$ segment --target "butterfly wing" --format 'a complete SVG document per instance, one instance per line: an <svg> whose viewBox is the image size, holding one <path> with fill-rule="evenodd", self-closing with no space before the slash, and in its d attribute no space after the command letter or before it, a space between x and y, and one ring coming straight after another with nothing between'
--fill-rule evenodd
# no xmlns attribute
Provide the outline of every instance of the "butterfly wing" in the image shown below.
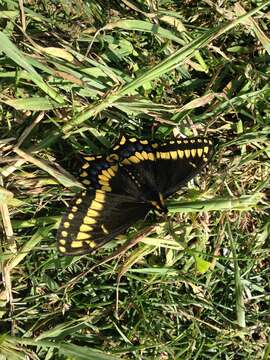
<svg viewBox="0 0 270 360"><path fill-rule="evenodd" d="M66 255L79 255L88 253L104 244L123 232L140 219L144 218L151 208L161 209L157 205L162 197L166 198L176 192L184 184L197 174L209 161L213 153L213 145L211 140L201 138L174 140L159 144L152 143L145 139L128 138L122 137L108 156L85 157L80 175L82 182L89 190L83 192L74 198L63 217L57 235L59 253Z"/></svg>
<svg viewBox="0 0 270 360"><path fill-rule="evenodd" d="M151 208L147 203L137 202L134 198L123 195L116 194L98 189L80 193L73 199L67 211L63 217L57 234L58 250L64 255L80 255L88 253L101 246L126 230L137 221L144 218Z"/></svg>
<svg viewBox="0 0 270 360"><path fill-rule="evenodd" d="M141 185L144 186L154 188L156 187L154 173L155 175L155 150L152 143L148 139L127 138L123 135L116 146L112 149L118 154L121 165L123 165L129 174L132 175L139 180Z"/></svg>
<svg viewBox="0 0 270 360"><path fill-rule="evenodd" d="M140 192L136 196L143 194L145 200L156 200L160 197L159 192L165 199L176 192L182 186L200 172L203 167L206 166L213 154L213 144L211 139L201 138L175 139L162 143L151 142L146 139L127 138L123 135L113 149L117 155L120 162L126 173L123 177L129 177L133 183L137 183L137 187Z"/></svg>
<svg viewBox="0 0 270 360"><path fill-rule="evenodd" d="M182 186L190 180L201 171L201 169L207 165L213 154L213 145L212 140L204 138L189 138L191 139L172 140L159 145L156 151L156 181L158 185L159 191L165 199L177 191Z"/></svg>
<svg viewBox="0 0 270 360"><path fill-rule="evenodd" d="M153 198L157 192L157 186L155 176L155 151L151 143L146 139L126 138L122 136L113 148L111 153L107 156L96 156L85 157L85 162L82 166L82 170L80 176L83 184L92 188L99 189L117 194L130 196L140 201L145 201Z"/></svg>

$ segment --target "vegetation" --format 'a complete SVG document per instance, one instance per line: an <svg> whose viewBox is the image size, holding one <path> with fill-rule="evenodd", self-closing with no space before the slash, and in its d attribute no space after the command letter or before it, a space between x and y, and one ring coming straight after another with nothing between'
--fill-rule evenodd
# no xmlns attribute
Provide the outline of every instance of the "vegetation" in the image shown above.
<svg viewBox="0 0 270 360"><path fill-rule="evenodd" d="M24 1L0 0L0 115L1 123L0 146L0 232L2 236L0 300L0 359L268 359L270 352L269 310L270 302L269 274L270 226L269 214L270 120L270 38L270 1L232 1L120 0ZM218 141L217 151L209 167L172 199L168 203L170 213L166 220L151 213L143 223L136 224L122 237L111 242L94 254L80 257L60 257L56 250L56 232L61 216L69 201L81 186L76 179L75 158L81 154L103 153L116 141L121 131L133 136L164 139L180 134L188 136L207 135ZM111 256L118 247L139 235L141 242L116 257Z"/></svg>

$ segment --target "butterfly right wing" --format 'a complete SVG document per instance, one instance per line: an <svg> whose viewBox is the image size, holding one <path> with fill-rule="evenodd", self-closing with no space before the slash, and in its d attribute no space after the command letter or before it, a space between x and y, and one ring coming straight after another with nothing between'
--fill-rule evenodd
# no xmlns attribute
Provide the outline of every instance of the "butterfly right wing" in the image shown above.
<svg viewBox="0 0 270 360"><path fill-rule="evenodd" d="M158 185L159 191L165 199L180 189L181 187L195 176L207 165L213 154L213 143L211 139L203 138L189 138L185 139L174 139L159 145L156 151L156 181Z"/></svg>
<svg viewBox="0 0 270 360"><path fill-rule="evenodd" d="M63 216L61 222L57 235L57 242L59 252L64 255L80 255L88 253L101 246L126 230L137 221L144 218L151 208L147 203L137 202L134 198L123 195L116 194L98 189L95 190L85 191L75 197L72 201L67 211Z"/></svg>

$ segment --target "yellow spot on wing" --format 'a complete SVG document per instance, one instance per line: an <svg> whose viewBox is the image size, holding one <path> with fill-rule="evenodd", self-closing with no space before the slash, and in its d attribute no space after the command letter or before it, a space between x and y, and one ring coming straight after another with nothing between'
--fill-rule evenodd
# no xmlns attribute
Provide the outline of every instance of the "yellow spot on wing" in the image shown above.
<svg viewBox="0 0 270 360"><path fill-rule="evenodd" d="M90 165L88 162L86 163L82 166L82 169L87 169Z"/></svg>
<svg viewBox="0 0 270 360"><path fill-rule="evenodd" d="M83 232L89 232L93 230L93 227L90 226L85 224L82 224L80 227L80 231Z"/></svg>
<svg viewBox="0 0 270 360"><path fill-rule="evenodd" d="M187 149L185 150L184 151L186 158L189 158L190 156L190 150Z"/></svg>
<svg viewBox="0 0 270 360"><path fill-rule="evenodd" d="M97 211L90 208L87 212L87 216L92 217L98 217L99 213Z"/></svg>
<svg viewBox="0 0 270 360"><path fill-rule="evenodd" d="M132 156L127 159L129 160L133 163L137 164L140 163L140 158L139 160L136 156Z"/></svg>
<svg viewBox="0 0 270 360"><path fill-rule="evenodd" d="M87 245L88 243L89 247L94 248L96 247L96 243L93 241L87 241Z"/></svg>
<svg viewBox="0 0 270 360"><path fill-rule="evenodd" d="M117 146L113 147L113 150L118 150L120 146L119 145L115 145Z"/></svg>
<svg viewBox="0 0 270 360"><path fill-rule="evenodd" d="M180 159L182 159L184 155L184 152L182 150L178 150L177 152Z"/></svg>
<svg viewBox="0 0 270 360"><path fill-rule="evenodd" d="M126 140L125 136L122 136L120 140L120 145L124 145L126 141Z"/></svg>
<svg viewBox="0 0 270 360"><path fill-rule="evenodd" d="M73 220L74 216L73 214L68 214L68 219Z"/></svg>
<svg viewBox="0 0 270 360"><path fill-rule="evenodd" d="M85 185L89 185L92 183L87 179L85 179L81 182Z"/></svg>
<svg viewBox="0 0 270 360"><path fill-rule="evenodd" d="M155 158L153 153L148 153L148 156L149 160L154 161Z"/></svg>
<svg viewBox="0 0 270 360"><path fill-rule="evenodd" d="M143 161L144 159L141 153L137 152L135 152L135 156L140 160Z"/></svg>
<svg viewBox="0 0 270 360"><path fill-rule="evenodd" d="M95 160L95 157L93 156L88 156L83 158L87 161L91 161Z"/></svg>
<svg viewBox="0 0 270 360"><path fill-rule="evenodd" d="M80 177L87 177L88 175L89 174L85 171L83 171L80 175Z"/></svg>
<svg viewBox="0 0 270 360"><path fill-rule="evenodd" d="M160 155L161 159L165 159L166 157L165 158L165 153L164 152L160 152Z"/></svg>
<svg viewBox="0 0 270 360"><path fill-rule="evenodd" d="M83 246L83 242L81 241L75 241L71 242L70 246L73 248L79 248Z"/></svg>
<svg viewBox="0 0 270 360"><path fill-rule="evenodd" d="M102 184L102 182L100 182L102 181L106 182L107 182L108 185L108 183L109 178L107 176L103 175L99 175L98 178L101 180L101 181L99 182Z"/></svg>
<svg viewBox="0 0 270 360"><path fill-rule="evenodd" d="M112 178L115 174L115 173L112 168L113 167L111 167L107 169L107 171Z"/></svg>
<svg viewBox="0 0 270 360"><path fill-rule="evenodd" d="M149 160L148 155L146 151L142 151L141 154L144 160L148 160L148 158Z"/></svg>
<svg viewBox="0 0 270 360"><path fill-rule="evenodd" d="M78 211L78 207L74 206L71 208L72 213L73 212L77 212Z"/></svg>
<svg viewBox="0 0 270 360"><path fill-rule="evenodd" d="M118 165L114 165L112 166L107 170L112 169L115 173L118 169Z"/></svg>
<svg viewBox="0 0 270 360"><path fill-rule="evenodd" d="M61 234L63 237L67 237L68 236L68 232L66 231L62 231Z"/></svg>
<svg viewBox="0 0 270 360"><path fill-rule="evenodd" d="M199 157L201 157L203 153L203 149L202 148L198 148L197 151Z"/></svg>
<svg viewBox="0 0 270 360"><path fill-rule="evenodd" d="M132 142L136 142L138 140L135 138L130 138L129 141Z"/></svg>
<svg viewBox="0 0 270 360"><path fill-rule="evenodd" d="M63 228L69 228L70 227L70 223L68 222L64 222L63 226L65 227Z"/></svg>
<svg viewBox="0 0 270 360"><path fill-rule="evenodd" d="M131 165L132 164L131 161L127 160L129 159L124 159L122 162L123 165Z"/></svg>
<svg viewBox="0 0 270 360"><path fill-rule="evenodd" d="M60 239L59 242L59 244L64 245L66 244L66 240L62 239Z"/></svg>
<svg viewBox="0 0 270 360"><path fill-rule="evenodd" d="M109 182L107 181L100 180L99 183L100 185L109 186Z"/></svg>
<svg viewBox="0 0 270 360"><path fill-rule="evenodd" d="M60 247L58 248L61 253L65 253L66 252L66 248L62 246L58 246Z"/></svg>
<svg viewBox="0 0 270 360"><path fill-rule="evenodd" d="M108 170L104 170L102 171L102 175L106 176L109 180L111 177L111 175L109 171L108 172L109 168Z"/></svg>
<svg viewBox="0 0 270 360"><path fill-rule="evenodd" d="M103 204L98 202L94 200L93 200L91 204L91 209L97 210L101 210L103 208Z"/></svg>
<svg viewBox="0 0 270 360"><path fill-rule="evenodd" d="M206 153L207 154L209 150L209 149L206 145L204 148L204 153Z"/></svg>
<svg viewBox="0 0 270 360"><path fill-rule="evenodd" d="M96 223L96 220L88 216L85 216L83 220L84 224L91 224L92 225Z"/></svg>
<svg viewBox="0 0 270 360"><path fill-rule="evenodd" d="M161 152L160 154L162 159L170 159L170 153L168 152Z"/></svg>
<svg viewBox="0 0 270 360"><path fill-rule="evenodd" d="M176 160L178 156L177 153L177 151L170 151L171 158L174 160Z"/></svg>
<svg viewBox="0 0 270 360"><path fill-rule="evenodd" d="M82 199L80 198L79 197L76 201L77 206L78 205L82 203Z"/></svg>
<svg viewBox="0 0 270 360"><path fill-rule="evenodd" d="M102 190L106 192L111 192L111 190L112 190L110 186L102 186L101 189Z"/></svg>
<svg viewBox="0 0 270 360"><path fill-rule="evenodd" d="M195 157L196 155L196 149L191 149L191 153L192 157Z"/></svg>
<svg viewBox="0 0 270 360"><path fill-rule="evenodd" d="M90 238L91 237L90 234L82 232L79 232L77 235L76 241L77 240L85 240Z"/></svg>
<svg viewBox="0 0 270 360"><path fill-rule="evenodd" d="M102 191L98 191L97 189L95 197L96 202L97 201L103 203L105 202L105 193Z"/></svg>
<svg viewBox="0 0 270 360"><path fill-rule="evenodd" d="M144 145L147 145L148 144L148 140L140 140L140 143Z"/></svg>

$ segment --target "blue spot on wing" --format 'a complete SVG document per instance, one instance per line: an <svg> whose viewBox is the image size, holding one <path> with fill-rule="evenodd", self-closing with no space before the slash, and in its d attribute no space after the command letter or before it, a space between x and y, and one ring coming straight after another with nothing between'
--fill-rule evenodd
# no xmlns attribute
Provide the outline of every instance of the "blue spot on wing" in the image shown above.
<svg viewBox="0 0 270 360"><path fill-rule="evenodd" d="M124 152L123 150L121 154L122 156L122 157L126 158L130 156L130 152L126 150L124 150Z"/></svg>
<svg viewBox="0 0 270 360"><path fill-rule="evenodd" d="M130 145L127 145L126 150L130 152L128 153L133 153L137 150L136 149L132 144L128 144Z"/></svg>
<svg viewBox="0 0 270 360"><path fill-rule="evenodd" d="M135 145L137 150L140 151L144 149L144 146L142 144L138 143Z"/></svg>

